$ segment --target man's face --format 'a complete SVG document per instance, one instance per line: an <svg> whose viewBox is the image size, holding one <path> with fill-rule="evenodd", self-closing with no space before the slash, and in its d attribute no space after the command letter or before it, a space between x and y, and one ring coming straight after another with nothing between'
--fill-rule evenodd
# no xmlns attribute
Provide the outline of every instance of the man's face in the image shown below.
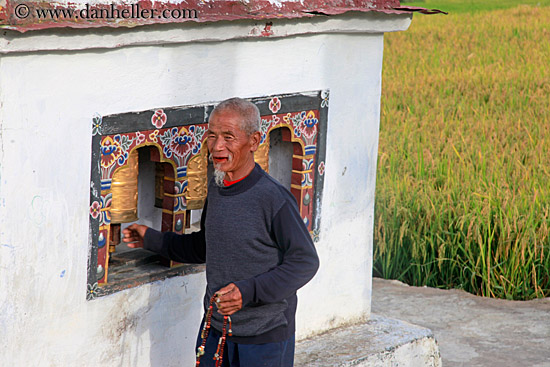
<svg viewBox="0 0 550 367"><path fill-rule="evenodd" d="M213 163L215 168L226 173L229 180L233 180L243 177L249 173L250 167L254 165L254 158L253 153L257 148L258 143L257 138L258 132L248 136L241 128L241 118L239 114L229 110L225 110L217 113L210 118L207 140L208 148L212 156Z"/></svg>

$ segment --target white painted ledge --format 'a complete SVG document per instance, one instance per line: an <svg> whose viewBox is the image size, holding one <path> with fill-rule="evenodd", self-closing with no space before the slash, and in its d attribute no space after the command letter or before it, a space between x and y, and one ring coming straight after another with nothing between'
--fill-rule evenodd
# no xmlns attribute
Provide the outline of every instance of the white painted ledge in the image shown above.
<svg viewBox="0 0 550 367"><path fill-rule="evenodd" d="M194 42L209 42L239 39L264 39L286 37L299 35L341 33L381 33L407 30L412 20L412 14L388 14L372 12L363 13L359 12L350 12L345 14L336 16L320 16L304 19L267 19L263 22L253 20L223 21L212 23L196 23L188 22L183 24L142 26L133 28L55 29L31 31L25 33L9 30L1 30L0 45L0 54L46 51L53 51L99 49L110 49L131 46L176 44ZM266 28L267 22L272 24ZM267 31L268 36L264 35Z"/></svg>
<svg viewBox="0 0 550 367"><path fill-rule="evenodd" d="M432 332L428 329L395 319L391 319L376 315L371 315L371 319L367 322L335 329L321 335L300 341L296 344L295 367L342 367L346 366L363 367L391 367L395 366L412 367L442 367L439 348Z"/></svg>

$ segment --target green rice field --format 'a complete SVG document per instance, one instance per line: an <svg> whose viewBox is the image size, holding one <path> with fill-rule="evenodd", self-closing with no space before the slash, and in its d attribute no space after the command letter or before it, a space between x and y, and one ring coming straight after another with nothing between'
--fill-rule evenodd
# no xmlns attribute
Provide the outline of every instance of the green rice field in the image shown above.
<svg viewBox="0 0 550 367"><path fill-rule="evenodd" d="M403 281L409 284L446 288L459 288L481 296L523 300L550 296L550 1L487 1L481 2L450 0L428 1L402 4L450 11L448 15L415 15L408 31L385 34L381 123L376 195L374 239L374 275Z"/></svg>

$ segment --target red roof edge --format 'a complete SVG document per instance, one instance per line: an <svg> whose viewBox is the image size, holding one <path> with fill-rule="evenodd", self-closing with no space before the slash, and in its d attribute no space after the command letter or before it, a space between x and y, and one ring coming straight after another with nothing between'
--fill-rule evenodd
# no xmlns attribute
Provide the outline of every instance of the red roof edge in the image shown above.
<svg viewBox="0 0 550 367"><path fill-rule="evenodd" d="M290 19L341 14L349 11L370 12L379 12L389 14L400 14L416 12L431 14L445 12L414 7L402 7L398 0L303 0L299 1L283 0L243 0L239 1L197 0L139 0L130 4L119 0L101 0L92 4L51 2L42 0L31 0L23 2L19 0L0 0L0 28L23 32L34 30L70 27L70 28L131 27L148 24L181 23L190 21L195 22L213 22L227 20L249 19L258 20Z"/></svg>

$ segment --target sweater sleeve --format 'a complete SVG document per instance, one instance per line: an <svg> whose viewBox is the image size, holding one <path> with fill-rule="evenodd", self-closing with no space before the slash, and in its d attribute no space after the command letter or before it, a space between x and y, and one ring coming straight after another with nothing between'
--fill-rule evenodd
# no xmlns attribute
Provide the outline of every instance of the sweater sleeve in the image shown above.
<svg viewBox="0 0 550 367"><path fill-rule="evenodd" d="M287 298L312 279L319 267L319 259L309 233L302 220L296 206L286 202L274 217L272 224L272 233L281 254L278 266L266 272L251 278L235 282L242 295L243 306L251 302L258 303L268 303L277 302Z"/></svg>
<svg viewBox="0 0 550 367"><path fill-rule="evenodd" d="M201 216L201 222L200 231L190 233L181 235L173 232L162 232L149 228L147 230L144 237L144 248L157 253L176 262L187 263L205 263L206 255L206 247L204 227L204 223L206 212L206 203Z"/></svg>

